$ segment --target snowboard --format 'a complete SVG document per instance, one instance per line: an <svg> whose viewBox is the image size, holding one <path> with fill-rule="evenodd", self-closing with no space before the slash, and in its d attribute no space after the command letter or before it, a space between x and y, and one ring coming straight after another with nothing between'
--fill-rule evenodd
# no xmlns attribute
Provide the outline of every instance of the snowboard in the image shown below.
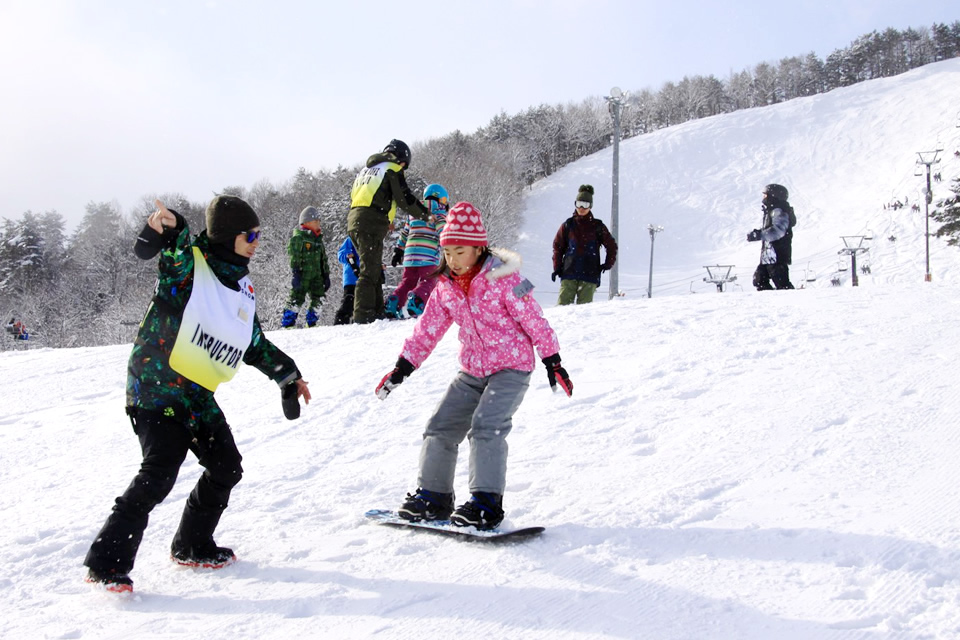
<svg viewBox="0 0 960 640"><path fill-rule="evenodd" d="M376 523L399 528L404 528L429 532L473 541L495 543L525 540L539 535L544 531L545 527L529 527L507 530L498 529L486 530L479 530L474 527L459 527L446 520L412 522L399 517L394 510L373 509L366 512L365 516Z"/></svg>

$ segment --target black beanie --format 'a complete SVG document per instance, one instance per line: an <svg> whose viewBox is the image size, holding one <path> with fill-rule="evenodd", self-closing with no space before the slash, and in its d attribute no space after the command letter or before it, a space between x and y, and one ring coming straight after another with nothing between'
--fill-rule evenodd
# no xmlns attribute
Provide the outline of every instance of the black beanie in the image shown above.
<svg viewBox="0 0 960 640"><path fill-rule="evenodd" d="M211 242L231 245L236 235L253 229L260 226L259 218L250 205L239 197L227 195L219 195L212 200L208 206L205 213L207 235Z"/></svg>
<svg viewBox="0 0 960 640"><path fill-rule="evenodd" d="M584 201L589 202L592 206L593 202L594 188L590 185L580 185L577 196L576 201Z"/></svg>

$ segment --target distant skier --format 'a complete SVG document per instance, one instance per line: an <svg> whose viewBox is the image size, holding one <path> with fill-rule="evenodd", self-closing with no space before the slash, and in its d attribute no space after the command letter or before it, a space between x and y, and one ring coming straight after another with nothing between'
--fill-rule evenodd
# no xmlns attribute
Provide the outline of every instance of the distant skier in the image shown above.
<svg viewBox="0 0 960 640"><path fill-rule="evenodd" d="M427 423L421 449L417 491L406 498L397 515L410 521L451 519L454 525L493 529L504 519L502 500L506 482L507 448L506 438L512 427L512 419L528 389L535 364L535 347L546 369L551 388L561 387L568 396L574 387L561 363L557 338L533 296L532 285L519 274L520 256L507 250L489 248L480 212L466 201L451 208L439 240L442 252L437 285L392 371L382 378L375 392L382 400L427 359L454 321L460 326L460 370ZM454 510L454 482L458 448L465 437L470 440L469 479L471 499Z"/></svg>
<svg viewBox="0 0 960 640"><path fill-rule="evenodd" d="M16 340L29 340L29 334L25 325L20 321L12 317L10 321L6 326L6 331Z"/></svg>
<svg viewBox="0 0 960 640"><path fill-rule="evenodd" d="M220 383L229 381L242 363L253 366L279 385L284 415L291 420L299 416L299 396L309 403L310 392L294 361L274 345L263 333L256 312L255 290L248 275L248 264L259 246L260 221L253 209L239 197L220 195L206 209L206 229L193 239L184 217L156 201L157 211L150 215L135 244L134 253L144 261L159 255L157 288L142 321L127 366L127 412L144 457L137 475L116 502L83 561L89 569L87 581L119 593L132 591L131 571L152 510L170 494L188 451L194 453L204 471L188 498L170 550L173 562L199 568L221 568L236 559L231 549L216 545L213 535L233 489L242 477L241 457L230 428L213 394ZM103 464L114 464L113 452L106 452Z"/></svg>
<svg viewBox="0 0 960 640"><path fill-rule="evenodd" d="M444 226L449 205L447 190L440 184L430 184L424 190L422 203L430 209L431 219L423 220L412 218L407 220L398 238L391 264L395 267L403 265L402 279L393 293L388 296L385 302L385 312L388 317L401 318L404 304L408 317L416 317L422 314L425 305L436 283L435 271L439 261L439 236Z"/></svg>
<svg viewBox="0 0 960 640"><path fill-rule="evenodd" d="M762 201L763 219L762 227L751 231L747 236L748 242L762 241L761 259L753 277L753 285L760 291L776 289L795 289L789 278L789 266L792 261L792 230L796 223L794 211L788 202L788 191L784 186L777 184L769 184L764 188Z"/></svg>
<svg viewBox="0 0 960 640"><path fill-rule="evenodd" d="M560 227L553 241L553 271L550 278L554 281L560 276L561 282L557 305L592 303L594 294L601 282L601 274L612 268L616 261L618 248L617 242L601 220L594 218L592 212L594 189L591 185L580 185L575 203L575 212ZM600 247L605 249L605 261L600 262Z"/></svg>

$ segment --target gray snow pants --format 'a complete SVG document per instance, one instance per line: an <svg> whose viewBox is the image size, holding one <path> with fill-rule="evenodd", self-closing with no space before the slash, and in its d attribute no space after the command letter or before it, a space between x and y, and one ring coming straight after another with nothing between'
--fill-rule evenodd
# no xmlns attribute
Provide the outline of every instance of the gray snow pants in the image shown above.
<svg viewBox="0 0 960 640"><path fill-rule="evenodd" d="M420 457L419 487L435 492L452 493L459 445L466 436L470 442L469 473L469 492L504 493L508 448L506 438L512 427L512 417L517 410L530 384L531 373L507 368L484 378L478 378L461 371L451 384L429 420L424 434Z"/></svg>

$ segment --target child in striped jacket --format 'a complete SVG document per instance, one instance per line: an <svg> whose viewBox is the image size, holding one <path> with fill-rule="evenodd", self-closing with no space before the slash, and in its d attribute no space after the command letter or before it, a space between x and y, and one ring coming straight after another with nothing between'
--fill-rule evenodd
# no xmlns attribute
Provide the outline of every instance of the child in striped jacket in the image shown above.
<svg viewBox="0 0 960 640"><path fill-rule="evenodd" d="M428 220L408 219L399 236L391 263L393 267L403 265L403 277L396 289L385 299L385 312L388 317L400 319L403 315L402 311L405 306L408 317L416 317L423 313L424 307L436 283L433 276L439 261L439 237L445 223L448 206L448 192L441 184L430 184L425 189L423 195L424 205L429 208L432 217Z"/></svg>

